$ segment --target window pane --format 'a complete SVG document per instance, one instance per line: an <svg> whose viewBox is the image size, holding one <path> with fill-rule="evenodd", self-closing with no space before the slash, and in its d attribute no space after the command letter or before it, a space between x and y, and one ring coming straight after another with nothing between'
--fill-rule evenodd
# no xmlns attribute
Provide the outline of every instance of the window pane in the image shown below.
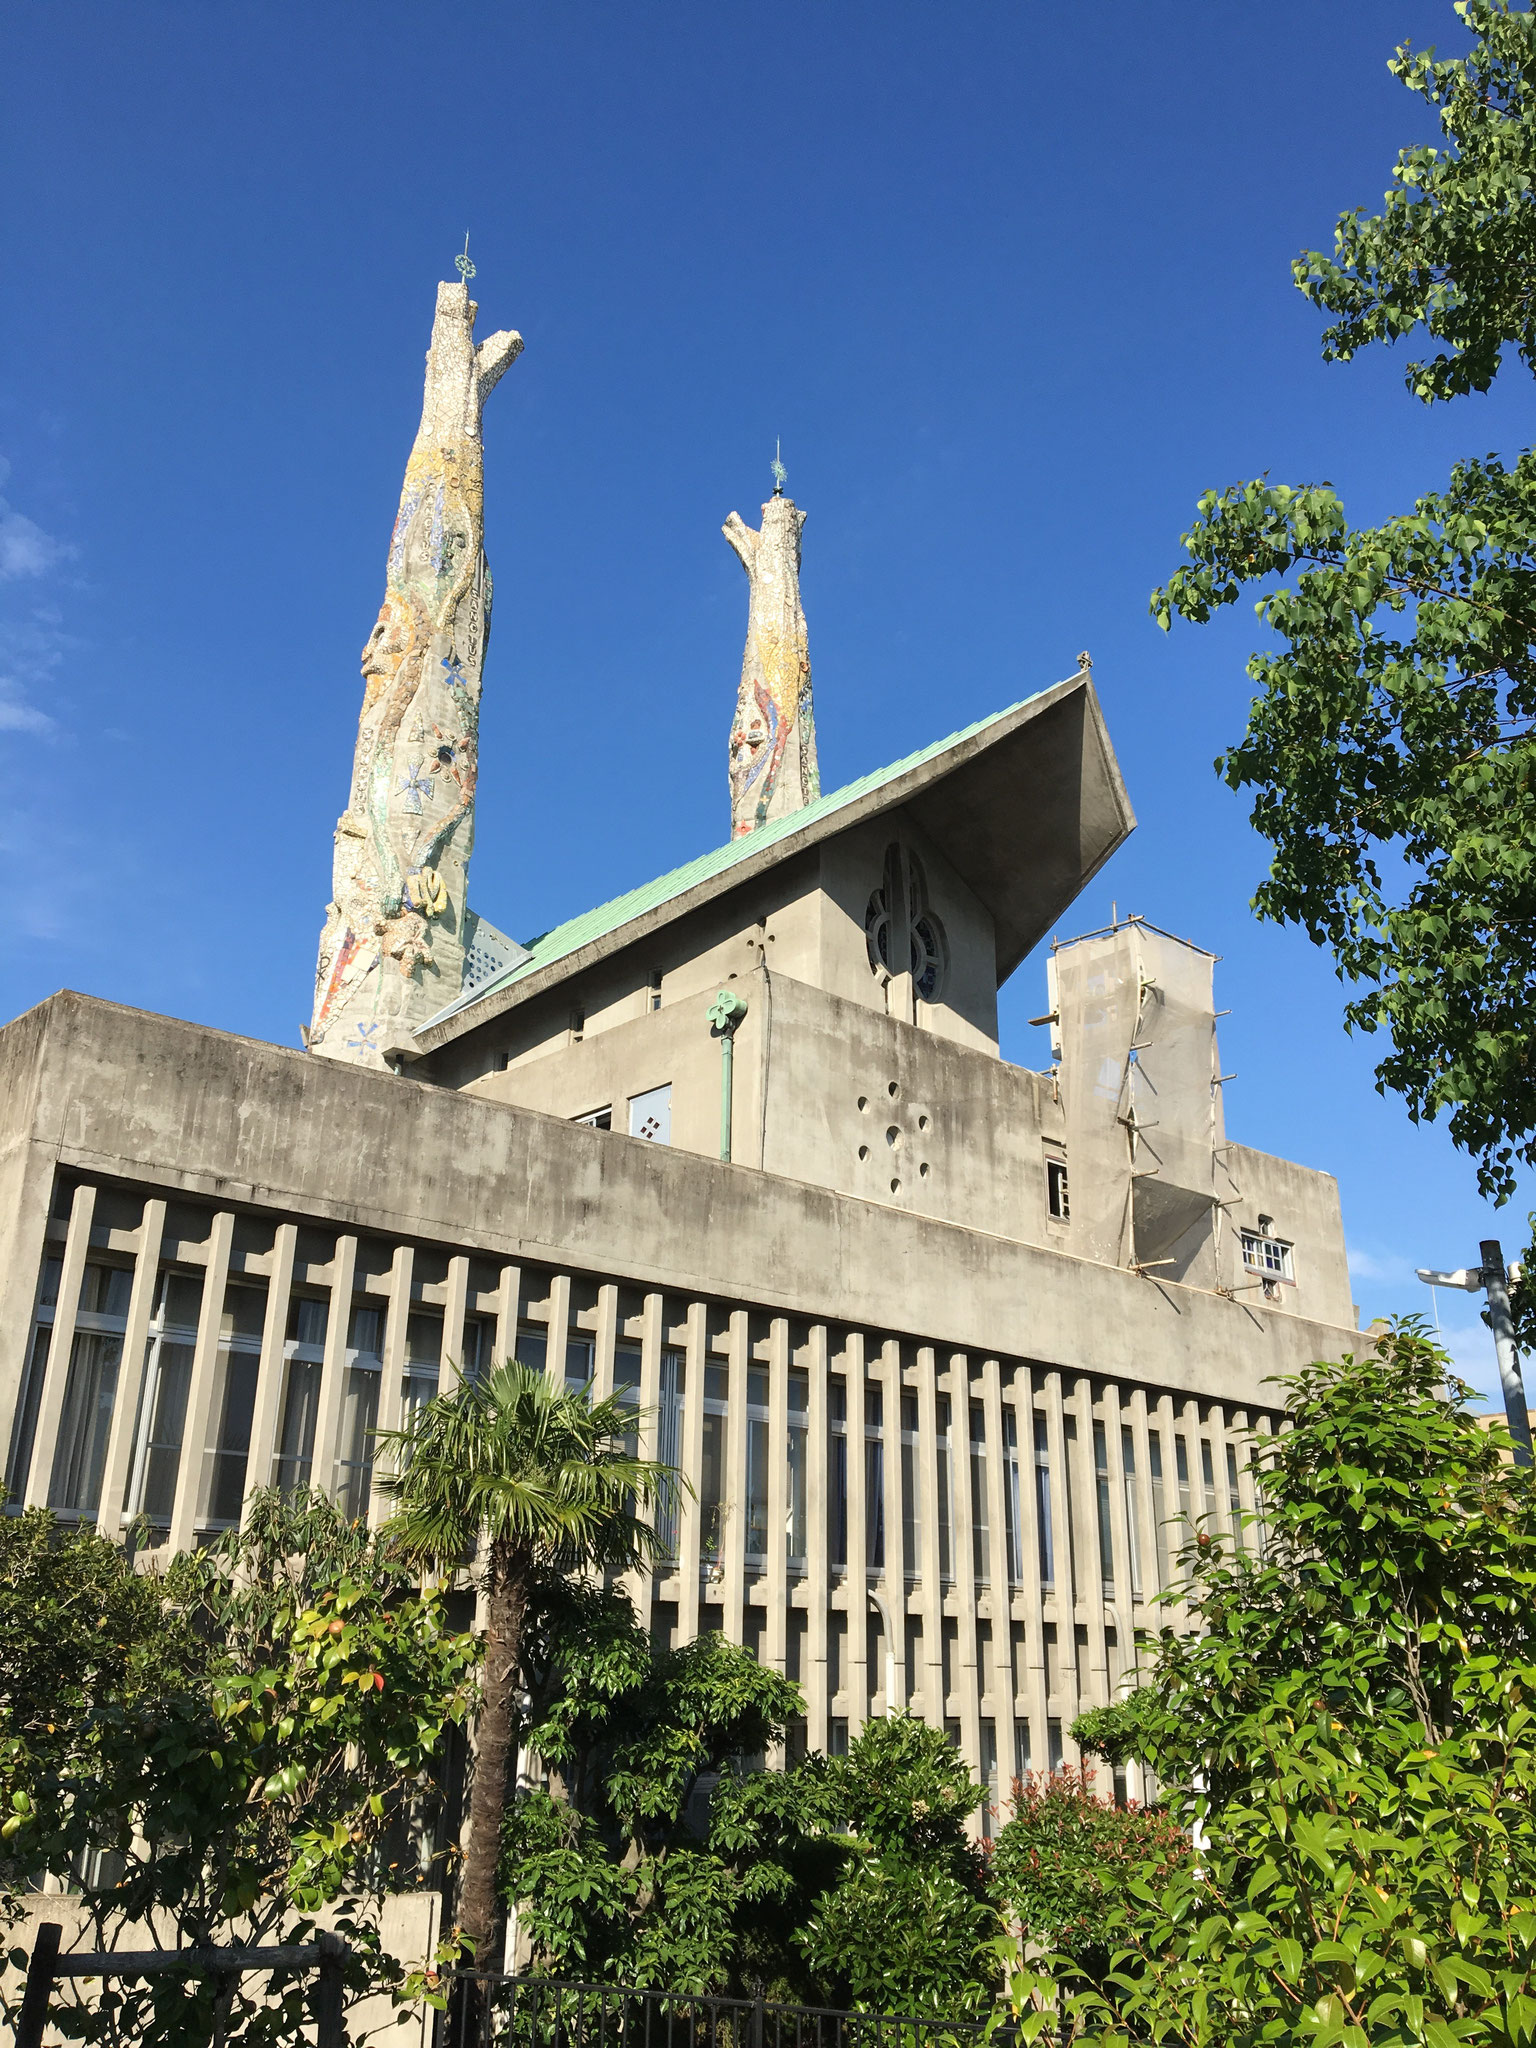
<svg viewBox="0 0 1536 2048"><path fill-rule="evenodd" d="M768 1423L749 1419L747 1451L747 1509L746 1552L747 1558L761 1558L767 1556L768 1502Z"/></svg>
<svg viewBox="0 0 1536 2048"><path fill-rule="evenodd" d="M23 1497L28 1479L38 1411L51 1343L52 1326L40 1323L35 1330L26 1373L13 1427L12 1440L6 1475L7 1496L14 1502Z"/></svg>
<svg viewBox="0 0 1536 2048"><path fill-rule="evenodd" d="M294 1359L288 1363L282 1416L272 1482L284 1491L298 1490L310 1485L316 1419L322 1369L320 1363Z"/></svg>
<svg viewBox="0 0 1536 2048"><path fill-rule="evenodd" d="M885 1561L885 1513L883 1444L879 1438L866 1441L866 1519L867 1563L870 1568L883 1568Z"/></svg>
<svg viewBox="0 0 1536 2048"><path fill-rule="evenodd" d="M337 1503L351 1520L361 1520L367 1515L374 1449L372 1430L376 1427L381 1373L372 1367L354 1365L348 1370L344 1393L336 1484Z"/></svg>
<svg viewBox="0 0 1536 2048"><path fill-rule="evenodd" d="M702 1556L707 1563L717 1562L721 1554L721 1512L723 1496L725 1417L706 1412L703 1421L703 1447L700 1498Z"/></svg>
<svg viewBox="0 0 1536 2048"><path fill-rule="evenodd" d="M1101 1421L1093 1424L1100 1565L1104 1598L1114 1598L1114 1571L1112 1533L1110 1513L1110 1480L1105 1426Z"/></svg>
<svg viewBox="0 0 1536 2048"><path fill-rule="evenodd" d="M49 1497L51 1507L60 1512L94 1515L97 1511L123 1342L120 1334L76 1331L67 1381Z"/></svg>
<svg viewBox="0 0 1536 2048"><path fill-rule="evenodd" d="M174 1500L194 1351L193 1344L160 1337L153 1347L147 1381L145 1408L147 1424L143 1448L143 1466L137 1508L156 1527L169 1525Z"/></svg>
<svg viewBox="0 0 1536 2048"><path fill-rule="evenodd" d="M788 1518L787 1536L790 1556L803 1560L806 1553L807 1533L806 1466L807 1429L792 1422L788 1431Z"/></svg>
<svg viewBox="0 0 1536 2048"><path fill-rule="evenodd" d="M210 1447L206 1519L226 1525L237 1523L242 1509L259 1359L249 1352L221 1349L216 1370L213 1435Z"/></svg>
<svg viewBox="0 0 1536 2048"><path fill-rule="evenodd" d="M1035 1416L1034 1421L1037 1533L1040 1554L1042 1586L1051 1587L1055 1582L1055 1569L1048 1428L1044 1416Z"/></svg>

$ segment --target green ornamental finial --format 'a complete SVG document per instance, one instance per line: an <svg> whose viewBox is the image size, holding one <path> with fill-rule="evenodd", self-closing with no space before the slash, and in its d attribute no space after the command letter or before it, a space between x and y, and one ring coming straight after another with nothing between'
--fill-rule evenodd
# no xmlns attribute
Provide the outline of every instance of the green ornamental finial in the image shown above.
<svg viewBox="0 0 1536 2048"><path fill-rule="evenodd" d="M774 496L782 495L787 476L787 472L781 458L780 442L776 436L776 449L774 461L771 465L771 471L775 484Z"/></svg>
<svg viewBox="0 0 1536 2048"><path fill-rule="evenodd" d="M467 287L469 282L476 274L476 267L469 257L469 233L466 232L464 251L454 259L455 267L459 272L463 283Z"/></svg>

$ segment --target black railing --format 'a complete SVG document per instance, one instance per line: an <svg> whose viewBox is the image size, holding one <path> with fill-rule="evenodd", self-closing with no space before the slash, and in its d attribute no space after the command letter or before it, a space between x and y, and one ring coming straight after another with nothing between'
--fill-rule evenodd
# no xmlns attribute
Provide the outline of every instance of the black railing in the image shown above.
<svg viewBox="0 0 1536 2048"><path fill-rule="evenodd" d="M449 2037L460 2048L980 2048L989 2039L999 2048L1017 2048L1017 2028L998 2025L994 2015L949 2018L804 2007L762 2000L566 1982L464 1970L454 1975L449 2005Z"/></svg>

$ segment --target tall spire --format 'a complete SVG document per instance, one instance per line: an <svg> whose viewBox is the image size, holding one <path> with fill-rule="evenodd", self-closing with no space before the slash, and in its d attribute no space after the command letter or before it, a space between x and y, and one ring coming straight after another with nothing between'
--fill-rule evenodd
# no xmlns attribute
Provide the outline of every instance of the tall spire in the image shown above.
<svg viewBox="0 0 1536 2048"><path fill-rule="evenodd" d="M732 839L811 803L819 794L807 629L799 591L802 528L806 517L784 493L785 471L776 449L773 496L762 507L762 529L753 531L734 510L721 529L742 562L750 583L749 615L740 687L728 744Z"/></svg>
<svg viewBox="0 0 1536 2048"><path fill-rule="evenodd" d="M336 828L333 892L320 942L313 1018L306 1042L312 1051L371 1066L460 991L464 967L467 867L473 843L479 700L493 589L483 550L483 456L480 429L483 400L523 348L518 333L498 332L476 347L467 252L458 283L439 283L419 430L409 460L388 556L385 601L361 658L365 687L348 804Z"/></svg>

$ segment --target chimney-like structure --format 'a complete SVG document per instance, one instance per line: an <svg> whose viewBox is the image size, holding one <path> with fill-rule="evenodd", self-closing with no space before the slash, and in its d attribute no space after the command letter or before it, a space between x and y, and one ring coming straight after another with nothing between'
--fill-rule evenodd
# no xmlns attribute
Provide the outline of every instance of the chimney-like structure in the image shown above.
<svg viewBox="0 0 1536 2048"><path fill-rule="evenodd" d="M480 415L485 398L523 348L519 334L503 331L474 346L476 310L466 280L438 287L420 428L410 456L389 551L384 604L361 657L365 687L348 805L336 828L333 892L320 942L313 1016L306 1043L312 1052L377 1067L409 1043L411 1031L460 993L465 969L467 869L473 841L479 702L493 591L483 549L483 458Z"/></svg>
<svg viewBox="0 0 1536 2048"><path fill-rule="evenodd" d="M732 838L740 837L811 802L820 794L806 623L799 592L800 538L806 514L782 493L782 474L775 464L780 486L762 510L762 528L754 532L733 510L722 529L746 570L750 589L749 616L738 701L728 742Z"/></svg>

